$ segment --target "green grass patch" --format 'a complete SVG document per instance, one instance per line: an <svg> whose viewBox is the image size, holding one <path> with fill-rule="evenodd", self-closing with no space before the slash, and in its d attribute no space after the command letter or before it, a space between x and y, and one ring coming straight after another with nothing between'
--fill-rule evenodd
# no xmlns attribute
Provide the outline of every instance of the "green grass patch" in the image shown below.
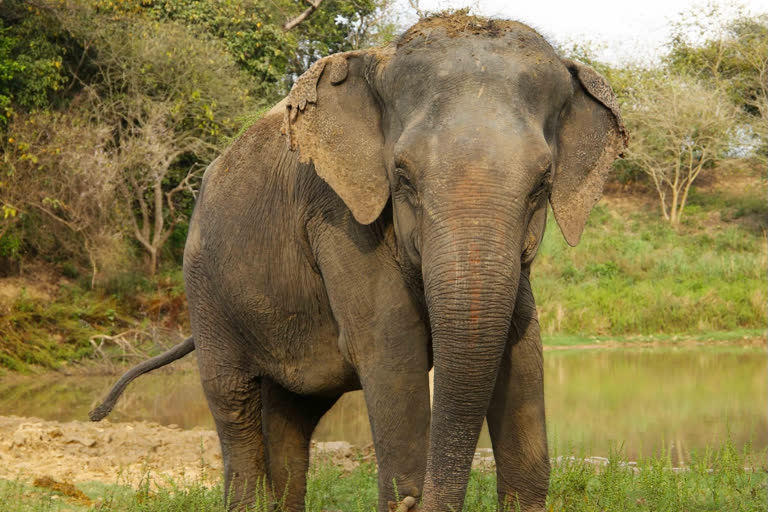
<svg viewBox="0 0 768 512"><path fill-rule="evenodd" d="M143 329L151 323L162 323L167 325L188 324L182 275L180 268L152 279L139 278L134 274L119 275L109 280L100 290L90 290L87 284L62 284L51 299L33 298L23 288L13 301L0 309L0 375L3 369L25 373L32 371L36 368L55 369L65 362L76 361L92 356L95 350L89 340L96 335L114 335L129 329Z"/></svg>
<svg viewBox="0 0 768 512"><path fill-rule="evenodd" d="M619 511L718 511L723 510L764 511L768 480L763 461L761 467L748 454L748 447L741 453L728 441L715 451L709 450L694 456L691 464L683 469L673 467L668 453L648 458L631 464L623 460L619 452L613 452L603 466L593 466L583 460L565 457L558 460L553 466L547 510L578 512Z"/></svg>
<svg viewBox="0 0 768 512"><path fill-rule="evenodd" d="M553 461L547 510L569 512L636 511L662 512L730 510L748 512L764 511L768 486L764 455L757 459L750 456L748 447L742 453L727 441L720 447L694 456L692 463L683 469L673 467L668 454L662 454L633 463L624 460L619 451L613 452L603 464L595 464L580 457L555 457ZM103 512L174 512L179 511L224 512L221 484L211 485L203 481L179 482L168 480L154 482L151 475L147 475L137 490L128 486L91 483L76 486L86 495L89 502L47 487L35 487L16 481L0 481L0 501L7 512L39 512L96 510ZM307 511L340 510L346 512L374 512L377 492L375 465L365 462L350 473L324 462L311 469L306 500ZM494 471L472 470L464 510L468 512L496 512L496 480ZM264 510L263 504L257 504L254 510Z"/></svg>
<svg viewBox="0 0 768 512"><path fill-rule="evenodd" d="M598 336L729 332L764 328L766 320L765 305L768 300L765 287L766 245L763 232L735 222L710 226L708 210L690 216L688 225L673 227L653 213L627 212L598 205L593 211L580 244L574 248L568 247L552 217L532 272L532 282L537 302L542 333L546 335L577 335L588 333Z"/></svg>
<svg viewBox="0 0 768 512"><path fill-rule="evenodd" d="M737 345L741 342L752 345L755 340L765 340L767 330L763 329L738 329L731 331L719 331L683 334L610 335L592 336L569 334L549 334L543 336L543 346L559 347L582 346L582 345L611 346L619 345L628 347L652 344L675 346L690 343L712 344L725 343ZM755 347L764 348L761 344Z"/></svg>
<svg viewBox="0 0 768 512"><path fill-rule="evenodd" d="M126 325L126 319L118 312L116 302L108 298L96 300L89 296L83 296L71 289L63 291L54 301L29 298L23 291L7 311L0 312L0 332L4 333L0 340L0 367L21 372L29 371L32 366L55 368L63 361L79 360L91 354L93 350L89 341L90 337L95 334L112 333Z"/></svg>

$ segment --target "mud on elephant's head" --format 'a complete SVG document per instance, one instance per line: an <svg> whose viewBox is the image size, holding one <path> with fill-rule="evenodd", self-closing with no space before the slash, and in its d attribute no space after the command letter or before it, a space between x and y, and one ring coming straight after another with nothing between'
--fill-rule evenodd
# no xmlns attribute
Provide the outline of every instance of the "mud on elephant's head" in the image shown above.
<svg viewBox="0 0 768 512"><path fill-rule="evenodd" d="M457 16L424 19L386 48L350 52L323 58L298 79L287 101L284 129L305 160L313 160L317 172L337 192L360 223L367 224L377 219L391 195L399 238L411 260L420 261L423 217L446 215L478 205L484 192L502 195L509 205L518 204L517 211L506 212L508 217L534 222L519 246L523 259L532 258L540 240L548 196L558 223L569 245L578 244L588 213L601 196L603 185L612 163L626 145L627 137L618 109L616 98L606 80L587 65L558 57L550 45L531 28L516 22ZM520 204L528 203L527 212L521 212Z"/></svg>

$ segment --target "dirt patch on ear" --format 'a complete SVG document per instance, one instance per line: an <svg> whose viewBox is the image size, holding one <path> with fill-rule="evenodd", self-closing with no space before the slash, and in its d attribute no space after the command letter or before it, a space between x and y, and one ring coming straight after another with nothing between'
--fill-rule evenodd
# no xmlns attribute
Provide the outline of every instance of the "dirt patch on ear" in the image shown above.
<svg viewBox="0 0 768 512"><path fill-rule="evenodd" d="M310 69L300 76L293 86L286 100L282 132L287 135L291 150L297 149L297 143L293 127L300 111L304 111L308 103L317 103L317 85L327 62L325 58L314 63Z"/></svg>
<svg viewBox="0 0 768 512"><path fill-rule="evenodd" d="M288 138L291 150L295 150L297 146L294 124L300 112L304 111L308 104L316 104L318 99L317 87L324 70L329 69L331 84L338 85L346 79L348 71L347 57L359 54L363 52L348 52L341 54L337 54L318 60L303 74L298 78L284 102L284 117L282 131Z"/></svg>

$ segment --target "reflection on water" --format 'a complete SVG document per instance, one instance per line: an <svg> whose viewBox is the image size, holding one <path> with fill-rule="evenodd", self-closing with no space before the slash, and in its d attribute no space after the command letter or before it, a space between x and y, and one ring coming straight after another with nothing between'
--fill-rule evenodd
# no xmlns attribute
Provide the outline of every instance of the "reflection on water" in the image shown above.
<svg viewBox="0 0 768 512"><path fill-rule="evenodd" d="M586 455L607 455L609 451L623 445L624 456L631 458L658 453L661 448L669 450L674 463L687 460L691 450L701 450L708 445L719 445L729 433L738 448L751 441L753 452L761 452L768 444L768 422L765 405L768 400L766 355L764 350L744 347L685 348L565 351L547 352L545 358L546 408L551 449L561 453L583 450ZM99 401L114 381L115 377L67 377L52 375L40 377L7 377L0 379L0 415L34 416L52 420L87 420L87 411ZM214 427L195 371L146 375L131 384L109 419L114 422L144 420L187 427ZM315 434L317 440L346 440L359 446L371 443L370 431L362 392L346 394L321 422ZM485 429L479 443L480 447L491 446Z"/></svg>

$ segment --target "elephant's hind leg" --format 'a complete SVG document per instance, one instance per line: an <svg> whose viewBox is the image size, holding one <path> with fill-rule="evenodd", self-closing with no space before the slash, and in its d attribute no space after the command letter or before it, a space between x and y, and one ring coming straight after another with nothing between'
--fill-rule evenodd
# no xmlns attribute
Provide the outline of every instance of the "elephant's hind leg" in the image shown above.
<svg viewBox="0 0 768 512"><path fill-rule="evenodd" d="M270 379L264 378L262 385L264 431L266 443L267 467L273 494L280 505L279 510L286 512L300 512L304 511L310 442L312 434L321 417L332 407L338 397L322 397L297 395L287 390Z"/></svg>
<svg viewBox="0 0 768 512"><path fill-rule="evenodd" d="M222 453L225 481L225 497L230 510L244 510L254 504L266 500L271 501L271 497L265 495L266 469L262 421L262 402L261 379L242 369L243 365L218 359L203 343L198 356L202 385L218 432Z"/></svg>

